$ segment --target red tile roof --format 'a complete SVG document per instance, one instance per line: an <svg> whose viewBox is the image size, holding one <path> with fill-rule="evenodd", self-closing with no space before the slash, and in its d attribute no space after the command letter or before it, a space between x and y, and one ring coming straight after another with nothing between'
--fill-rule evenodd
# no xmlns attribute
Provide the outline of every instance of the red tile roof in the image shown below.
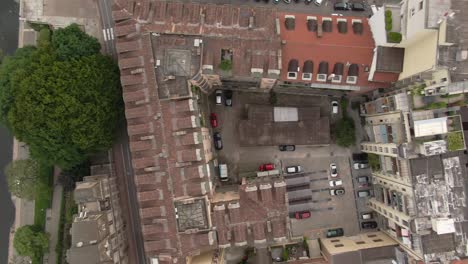
<svg viewBox="0 0 468 264"><path fill-rule="evenodd" d="M290 15L290 13L279 13L281 38L285 43L282 48L282 69L286 69L290 60L295 59L299 60L299 68L303 65L306 60L312 60L316 66L314 69L314 74L311 81L302 81L302 67L299 73L296 81L315 83L321 83L316 81L316 77L318 69L318 64L322 61L328 62L329 67L328 72L331 74L335 63L354 64L359 64L359 77L356 85L366 88L373 88L385 86L380 83L373 83L368 81L368 72L363 71L366 66L370 68L373 57L373 51L375 46L368 22L367 18L349 17L342 17L330 16L332 23L332 32L324 32L321 38L317 37L317 33L308 31L307 26L307 15L303 14L294 14L296 26L294 30L286 30L285 25L285 15ZM352 19L360 19L363 25L363 30L362 34L354 34L352 27ZM348 30L346 34L339 33L337 29L337 19L346 19ZM281 74L281 80L295 82L287 79L287 72L283 70ZM346 66L341 84L346 85L347 70ZM321 23L323 16L315 16L318 22Z"/></svg>

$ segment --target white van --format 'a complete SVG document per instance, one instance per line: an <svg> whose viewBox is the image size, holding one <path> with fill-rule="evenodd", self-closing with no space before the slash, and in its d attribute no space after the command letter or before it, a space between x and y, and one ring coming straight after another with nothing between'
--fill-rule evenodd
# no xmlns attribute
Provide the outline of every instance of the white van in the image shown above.
<svg viewBox="0 0 468 264"><path fill-rule="evenodd" d="M219 167L219 172L220 180L224 182L227 181L228 181L229 177L228 179L228 173L227 164L220 164Z"/></svg>
<svg viewBox="0 0 468 264"><path fill-rule="evenodd" d="M338 107L339 105L337 101L333 101L331 102L332 108L332 113L334 114L338 114Z"/></svg>

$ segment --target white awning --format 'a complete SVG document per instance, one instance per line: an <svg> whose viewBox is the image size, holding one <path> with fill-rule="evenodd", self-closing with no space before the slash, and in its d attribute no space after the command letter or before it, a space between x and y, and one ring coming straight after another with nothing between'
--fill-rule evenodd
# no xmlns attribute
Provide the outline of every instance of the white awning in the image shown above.
<svg viewBox="0 0 468 264"><path fill-rule="evenodd" d="M414 125L415 137L420 137L436 135L445 134L448 132L447 121L447 117L442 117L440 118L436 118L424 120L414 121Z"/></svg>
<svg viewBox="0 0 468 264"><path fill-rule="evenodd" d="M274 122L297 122L298 120L298 109L294 107L274 107Z"/></svg>

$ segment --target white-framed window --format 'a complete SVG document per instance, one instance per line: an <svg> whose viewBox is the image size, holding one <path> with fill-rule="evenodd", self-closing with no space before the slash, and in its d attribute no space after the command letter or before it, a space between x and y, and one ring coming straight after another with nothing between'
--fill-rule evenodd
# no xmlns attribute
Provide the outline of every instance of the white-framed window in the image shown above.
<svg viewBox="0 0 468 264"><path fill-rule="evenodd" d="M310 73L303 73L302 76L302 80L312 80L312 74Z"/></svg>
<svg viewBox="0 0 468 264"><path fill-rule="evenodd" d="M297 72L288 72L287 78L290 79L295 79L293 80L297 79Z"/></svg>

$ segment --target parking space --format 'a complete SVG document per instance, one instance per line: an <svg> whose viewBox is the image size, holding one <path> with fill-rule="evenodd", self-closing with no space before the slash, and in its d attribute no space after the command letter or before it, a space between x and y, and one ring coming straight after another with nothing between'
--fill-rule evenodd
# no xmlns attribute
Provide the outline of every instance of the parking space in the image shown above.
<svg viewBox="0 0 468 264"><path fill-rule="evenodd" d="M357 177L370 174L370 169L352 170L352 155L350 150L331 145L315 146L297 145L294 151L280 151L278 146L263 146L241 147L239 137L239 121L246 118L247 113L246 109L251 105L270 105L270 94L266 93L233 91L232 100L232 106L217 105L215 99L215 92L203 100L208 100L207 107L204 111L205 122L209 122L210 113L216 113L217 127L211 128L213 132L219 132L222 138L223 146L222 150L214 150L218 164L227 164L229 181L225 182L217 182L218 187L225 188L239 184L241 177L255 176L261 164L274 164L275 168L282 172L287 183L287 188L291 221L291 230L294 236L310 235L312 233L324 235L327 230L333 228L343 228L345 235L354 235L360 232L359 213L367 211L367 198L358 198L355 189L363 189L369 186L360 186L356 181ZM331 117L330 102L335 99L327 97L283 94L277 94L277 106L314 106L319 107L324 116ZM330 187L330 163L335 163L338 168L338 177L332 180L342 180L342 186ZM301 173L286 174L285 167L299 165L303 168ZM343 195L330 195L330 188L336 189L342 188L346 191ZM295 219L295 212L308 212L310 217L303 219ZM218 172L215 167L215 174L218 178Z"/></svg>
<svg viewBox="0 0 468 264"><path fill-rule="evenodd" d="M374 221L375 214L372 214L372 210L368 206L368 201L369 197L359 197L358 192L363 191L368 191L372 197L373 196L372 185L372 173L369 167L356 169L353 164L357 163L351 157L349 161L352 168L351 173L352 171L353 182L356 198L356 206L359 222L359 228L363 231L375 231L375 229L363 229L361 226L362 222ZM371 219L362 219L362 214L371 212L372 217ZM359 162L358 163L364 164L368 165L365 163Z"/></svg>
<svg viewBox="0 0 468 264"><path fill-rule="evenodd" d="M304 167L304 178L310 181L309 192L311 199L307 201L300 201L296 203L294 199L299 193L293 189L288 189L288 198L294 202L288 206L291 214L295 211L310 210L311 214L310 218L304 219L291 219L291 230L294 236L300 236L312 231L324 234L327 229L340 227L343 228L346 235L358 234L359 230L357 220L356 209L354 199L352 178L350 174L350 170L347 151L333 152L333 153L322 151L312 151L307 159L299 160L290 158L282 162L287 165L301 162ZM330 163L335 163L338 168L338 176L332 180L342 180L342 186L334 188L343 188L345 191L344 195L340 195L334 196L330 195L330 191L329 180L331 180L329 167ZM285 175L287 183L293 183L300 175L294 175L292 180L288 180L289 175ZM301 190L299 195L304 195L306 192ZM333 145L325 149L333 150Z"/></svg>
<svg viewBox="0 0 468 264"><path fill-rule="evenodd" d="M278 168L282 168L281 159L288 157L303 158L307 156L309 147L303 146L298 146L294 152L280 152L278 146L264 146L240 147L238 125L240 120L246 118L248 105L270 105L270 93L245 92L233 91L232 100L232 108L223 104L219 105L215 104L215 93L213 93L207 98L209 106L204 111L205 122L209 122L211 112L216 114L218 126L216 128L212 128L212 132L219 132L221 136L223 144L223 149L216 152L218 163L227 164L229 173L230 180L227 184L232 184L239 183L240 177L245 176L254 175L261 164L272 163ZM277 105L290 106L309 106L311 105L320 107L320 111L325 116L329 115L330 109L329 101L328 97L320 97L277 94Z"/></svg>
<svg viewBox="0 0 468 264"><path fill-rule="evenodd" d="M315 14L320 15L328 15L333 14L337 15L342 14L348 16L359 16L366 17L371 14L370 6L367 1L357 0L350 0L345 2L356 3L362 3L366 6L364 11L351 11L353 10L342 11L334 10L333 6L337 2L344 2L341 0L323 0L320 5L313 4L313 0L307 5L306 0L297 0L299 1L292 0L288 1L282 0L274 1L276 0L191 0L194 2L208 3L227 4L233 4L255 6L261 6L273 8L276 8L280 11L287 11L294 12Z"/></svg>

